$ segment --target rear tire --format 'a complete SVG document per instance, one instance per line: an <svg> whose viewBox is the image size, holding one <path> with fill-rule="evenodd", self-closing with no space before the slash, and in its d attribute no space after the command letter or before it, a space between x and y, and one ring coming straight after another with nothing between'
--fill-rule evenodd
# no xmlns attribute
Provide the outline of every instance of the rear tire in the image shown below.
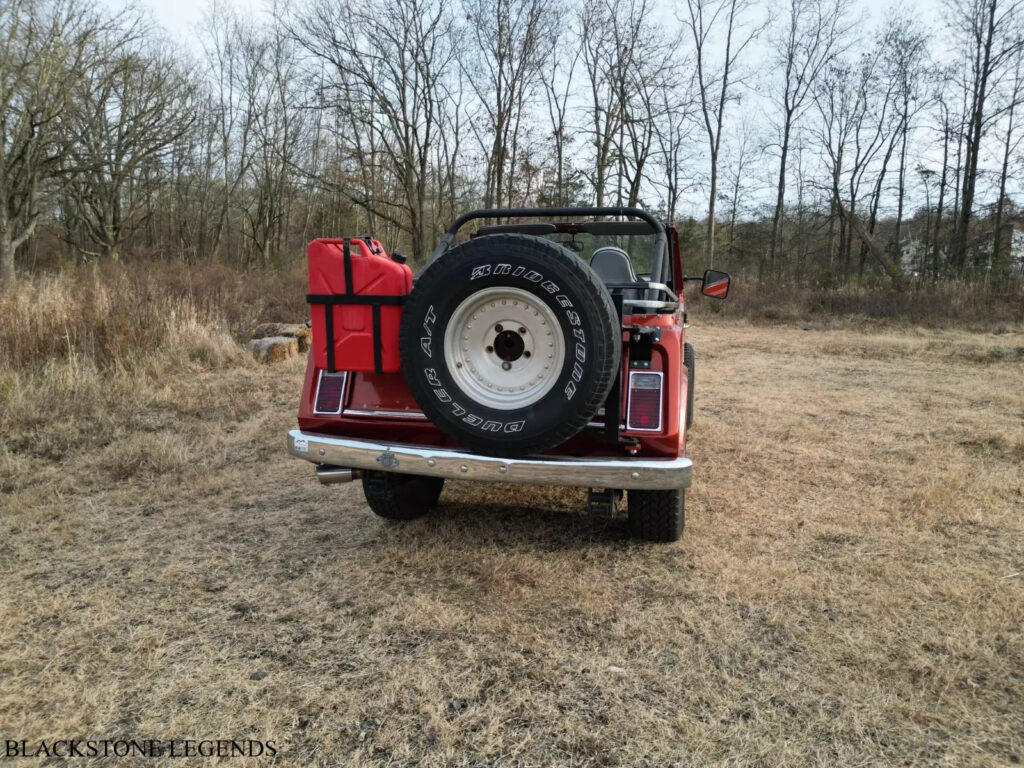
<svg viewBox="0 0 1024 768"><path fill-rule="evenodd" d="M684 501L684 492L681 488L669 490L628 490L628 517L630 533L633 538L656 542L672 542L680 540L685 525Z"/></svg>
<svg viewBox="0 0 1024 768"><path fill-rule="evenodd" d="M687 393L687 399L686 426L688 430L693 422L694 391L695 387L694 372L694 352L691 344L685 342L684 347L684 365L687 369L688 374Z"/></svg>
<svg viewBox="0 0 1024 768"><path fill-rule="evenodd" d="M364 470L362 480L363 490L367 502L373 512L380 517L391 520L402 521L414 519L423 515L435 507L443 488L444 479L432 477L385 472L373 470Z"/></svg>

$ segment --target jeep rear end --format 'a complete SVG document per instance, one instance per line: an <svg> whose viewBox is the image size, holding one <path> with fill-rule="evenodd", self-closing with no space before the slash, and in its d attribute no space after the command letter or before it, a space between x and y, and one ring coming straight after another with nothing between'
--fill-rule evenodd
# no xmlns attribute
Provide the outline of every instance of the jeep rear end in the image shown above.
<svg viewBox="0 0 1024 768"><path fill-rule="evenodd" d="M408 520L435 504L445 478L591 488L590 511L610 516L626 491L632 534L651 540L674 541L682 532L684 492L690 486L692 463L684 454L692 400L693 356L686 340L682 287L687 279L701 279L708 295L725 298L729 275L709 272L702 278L683 276L677 233L637 208L491 209L464 215L450 227L411 291L403 287L404 258L392 259L372 237L313 242L310 247L313 353L309 356L296 429L288 433L289 452L317 464L317 477L326 484L361 478L371 508L383 517ZM530 221L482 226L465 243L452 247L461 226L477 219L526 219ZM595 216L630 216L635 221L596 221Z"/></svg>

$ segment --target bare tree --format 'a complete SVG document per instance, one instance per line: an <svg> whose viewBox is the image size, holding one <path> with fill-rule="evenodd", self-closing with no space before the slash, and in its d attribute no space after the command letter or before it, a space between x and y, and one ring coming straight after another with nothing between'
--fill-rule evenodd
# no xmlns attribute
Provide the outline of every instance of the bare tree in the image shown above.
<svg viewBox="0 0 1024 768"><path fill-rule="evenodd" d="M248 74L247 97L253 103L253 110L246 120L251 123L256 150L247 166L249 194L243 212L247 225L243 232L251 244L251 253L266 267L282 249L291 200L288 189L303 133L299 75L294 44L277 29L256 32L242 38L242 52L245 70Z"/></svg>
<svg viewBox="0 0 1024 768"><path fill-rule="evenodd" d="M465 0L464 7L468 24L468 41L472 43L463 47L460 62L464 73L479 102L486 123L481 134L486 161L484 184L484 206L500 205L505 201L512 205L512 192L526 107L540 81L543 63L556 38L557 7L541 0Z"/></svg>
<svg viewBox="0 0 1024 768"><path fill-rule="evenodd" d="M849 224L845 216L846 208L841 204L844 187L844 175L847 171L849 145L854 141L868 104L868 90L873 84L865 82L864 76L871 71L872 57L866 57L856 64L838 60L828 65L821 74L812 94L820 117L815 132L823 152L829 178L828 267L832 269L842 262L844 275L847 269L845 246ZM855 200L850 200L850 208L855 207Z"/></svg>
<svg viewBox="0 0 1024 768"><path fill-rule="evenodd" d="M617 97L616 84L613 74L617 67L620 55L629 53L629 46L621 50L617 40L610 39L608 32L621 4L619 0L587 0L580 10L579 23L581 37L580 43L589 93L588 117L593 124L591 132L594 156L591 170L587 175L594 192L596 204L600 206L604 205L608 178L612 164L615 138L619 131L622 118L620 101Z"/></svg>
<svg viewBox="0 0 1024 768"><path fill-rule="evenodd" d="M648 0L588 0L579 13L580 39L589 103L585 111L594 150L592 166L587 176L593 188L597 204L606 205L610 182L615 181L615 199L618 204L637 204L646 166L654 148L654 123L665 100L660 96L665 88L675 88L678 66L672 59L676 41L667 38L652 20Z"/></svg>
<svg viewBox="0 0 1024 768"><path fill-rule="evenodd" d="M1024 15L1024 0L948 0L951 25L962 46L965 68L964 88L969 104L965 138L965 149L962 186L960 192L959 211L952 240L951 261L954 269L963 270L967 264L970 226L973 214L982 140L1001 110L991 108L990 99L994 87L1021 54L1024 42L1021 26Z"/></svg>
<svg viewBox="0 0 1024 768"><path fill-rule="evenodd" d="M919 112L927 106L926 96L932 73L926 59L928 36L916 19L894 13L887 16L886 25L891 30L889 51L886 60L889 64L895 95L894 112L898 120L896 131L899 143L897 213L893 238L893 253L896 260L900 259L906 188L908 138L915 127L914 122Z"/></svg>
<svg viewBox="0 0 1024 768"><path fill-rule="evenodd" d="M709 154L708 211L705 239L705 259L708 267L714 266L714 254L716 219L715 215L718 190L719 158L726 108L731 98L731 89L735 84L737 64L745 49L762 31L764 25L751 25L743 27L743 16L751 12L755 5L751 0L687 0L685 22L690 30L693 43L699 105L703 124L707 137ZM720 60L716 62L713 50L720 46L724 47Z"/></svg>
<svg viewBox="0 0 1024 768"><path fill-rule="evenodd" d="M410 235L414 259L424 259L432 222L427 222L434 146L444 122L445 84L454 64L456 39L453 35L453 17L448 0L395 0L358 3L311 0L286 25L294 40L332 72L328 86L334 97L334 107L342 117L336 137L342 143L349 141L343 130L361 120L377 141L380 171L393 179L396 194L381 200L373 189L338 187L353 202Z"/></svg>
<svg viewBox="0 0 1024 768"><path fill-rule="evenodd" d="M744 206L743 201L751 187L753 176L750 169L763 152L763 147L759 141L751 122L744 118L735 135L733 147L727 149L727 158L726 179L728 186L727 201L729 206L727 255L731 261L737 254L737 226L741 215L749 215L752 211Z"/></svg>
<svg viewBox="0 0 1024 768"><path fill-rule="evenodd" d="M939 121L938 129L942 137L942 166L938 184L938 195L931 242L931 263L933 279L937 279L940 272L940 257L943 228L943 219L946 194L949 184L949 152L954 130L954 125L944 89L940 89L935 100L938 110Z"/></svg>
<svg viewBox="0 0 1024 768"><path fill-rule="evenodd" d="M1024 133L1019 130L1019 111L1024 102L1024 55L1018 54L1014 63L1012 76L1006 87L1005 122L1002 143L1002 154L999 175L999 185L995 206L993 228L992 268L995 274L1001 278L1006 276L1010 266L1011 243L1007 239L1007 234L1004 230L1004 219L1007 201L1007 184L1009 177L1011 160L1018 152L1024 142Z"/></svg>
<svg viewBox="0 0 1024 768"><path fill-rule="evenodd" d="M554 155L555 177L554 194L550 196L552 203L557 206L569 205L571 201L568 180L567 165L568 161L567 152L572 140L568 121L570 96L572 92L576 70L582 52L577 46L569 55L563 47L564 38L556 38L548 56L541 76L544 89Z"/></svg>
<svg viewBox="0 0 1024 768"><path fill-rule="evenodd" d="M659 94L661 100L658 117L652 123L657 150L654 158L655 166L660 172L654 176L654 186L659 187L663 182L665 189L664 208L668 222L675 221L684 188L692 184L692 177L688 169L694 164L692 131L695 122L693 118L694 102L686 98L694 90L690 87L676 89L662 88Z"/></svg>
<svg viewBox="0 0 1024 768"><path fill-rule="evenodd" d="M770 265L774 268L779 242L780 229L785 202L787 166L794 129L808 102L814 83L827 65L842 52L846 44L845 37L851 26L846 15L847 4L841 0L789 0L781 30L774 36L773 47L780 72L781 81L777 97L781 112L778 183L768 255Z"/></svg>
<svg viewBox="0 0 1024 768"><path fill-rule="evenodd" d="M34 233L43 211L43 200L66 180L65 172L70 171L62 147L61 122L93 51L93 42L102 24L89 4L75 0L12 0L0 5L0 282L6 283L14 280L16 252Z"/></svg>
<svg viewBox="0 0 1024 768"><path fill-rule="evenodd" d="M247 68L243 53L243 41L253 33L249 26L239 18L232 8L218 0L212 3L203 21L201 41L208 64L209 74L215 107L214 119L218 144L218 161L220 168L220 203L216 226L209 250L216 253L223 241L225 252L233 259L235 252L231 238L232 234L229 218L241 186L254 156L254 142L255 90L250 87L251 70Z"/></svg>
<svg viewBox="0 0 1024 768"><path fill-rule="evenodd" d="M105 57L88 71L75 92L75 109L66 158L71 167L68 194L71 212L85 235L81 245L86 251L115 260L120 260L122 243L136 225L141 200L138 187L141 175L150 163L160 162L176 141L190 129L194 114L193 89L169 51L153 51L135 45L130 31L128 38L119 32L104 42Z"/></svg>

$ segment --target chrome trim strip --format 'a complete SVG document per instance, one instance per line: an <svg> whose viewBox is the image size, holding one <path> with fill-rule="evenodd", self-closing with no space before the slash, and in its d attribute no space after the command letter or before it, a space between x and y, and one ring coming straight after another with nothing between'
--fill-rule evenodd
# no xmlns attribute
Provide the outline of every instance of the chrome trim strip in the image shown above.
<svg viewBox="0 0 1024 768"><path fill-rule="evenodd" d="M429 418L420 411L367 410L347 408L342 412L342 416L369 417L399 419L407 419L426 420Z"/></svg>
<svg viewBox="0 0 1024 768"><path fill-rule="evenodd" d="M341 393L337 410L329 411L322 411L317 409L320 387L322 380L326 371L319 369L316 390L314 394L313 409L313 413L317 415L337 415L342 413L348 382L348 371L343 371L337 372L327 375L334 376L341 376L343 380L341 387Z"/></svg>
<svg viewBox="0 0 1024 768"><path fill-rule="evenodd" d="M660 432L662 428L664 401L664 373L660 371L630 371L629 380L629 392L627 400L626 425L626 429L631 432L637 431L646 432ZM647 375L658 375L662 381L659 387L658 424L656 428L640 428L630 426L630 414L632 402L632 382L633 376L638 374Z"/></svg>
<svg viewBox="0 0 1024 768"><path fill-rule="evenodd" d="M690 487L693 464L689 458L679 457L675 459L535 457L522 459L500 458L441 448L394 444L335 437L305 432L295 429L288 432L288 450L292 456L316 463L359 469L371 469L455 479L530 484L625 489L673 489Z"/></svg>

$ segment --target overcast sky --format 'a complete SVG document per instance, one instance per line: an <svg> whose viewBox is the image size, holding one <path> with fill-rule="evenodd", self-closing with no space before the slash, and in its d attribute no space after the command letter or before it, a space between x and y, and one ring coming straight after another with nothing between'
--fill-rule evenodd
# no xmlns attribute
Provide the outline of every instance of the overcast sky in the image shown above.
<svg viewBox="0 0 1024 768"><path fill-rule="evenodd" d="M149 9L155 20L176 38L187 43L194 35L195 28L211 0L137 0L139 6ZM890 0L860 0L856 5L865 9L869 16L869 23L875 23L882 18L889 9L899 6L918 11L921 19L930 24L936 23L942 12L942 0L903 0L897 3ZM225 0L250 17L256 17L266 12L267 3L262 0ZM670 0L662 5L671 10L674 3ZM122 4L115 0L106 0L114 7ZM671 19L671 11L667 9L666 13Z"/></svg>

